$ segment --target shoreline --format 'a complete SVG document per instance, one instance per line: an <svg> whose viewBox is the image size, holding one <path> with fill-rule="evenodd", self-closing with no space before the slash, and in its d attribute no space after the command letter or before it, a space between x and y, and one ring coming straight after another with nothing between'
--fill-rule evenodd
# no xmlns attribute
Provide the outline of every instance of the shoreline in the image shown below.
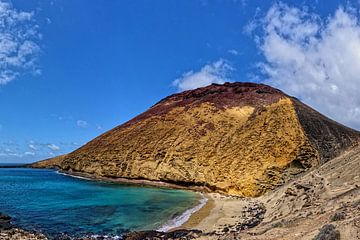
<svg viewBox="0 0 360 240"><path fill-rule="evenodd" d="M67 175L73 177L78 177L78 178L92 181L93 180L98 181L102 181L112 183L116 183L134 185L145 187L149 186L152 187L162 187L174 189L187 190L193 191L201 193L208 193L212 192L205 186L197 186L193 185L187 186L178 184L155 180L137 179L132 179L117 177L95 176L97 175L87 173L71 171L65 171L55 168L47 168L56 170L59 174Z"/></svg>
<svg viewBox="0 0 360 240"><path fill-rule="evenodd" d="M209 200L209 199L202 194L200 192L201 197L202 197L199 201L199 203L191 208L188 209L183 212L178 216L174 218L169 220L159 228L155 230L157 231L164 232L170 232L176 230L185 229L183 228L189 229L183 226L190 221L193 216L204 208L207 204Z"/></svg>
<svg viewBox="0 0 360 240"><path fill-rule="evenodd" d="M192 191L198 193L201 197L198 204L188 209L175 218L169 220L169 221L159 228L154 230L162 232L170 232L175 230L184 229L190 230L195 229L200 223L203 220L209 216L211 212L215 207L215 202L209 193L209 191L207 188L195 186L188 187L180 185L158 181L143 180L120 178L113 178L96 176L92 174L69 171L62 171L58 169L55 169L57 173L63 175L81 179L91 181L103 181L113 183L118 183L127 184L145 187L159 187L175 189Z"/></svg>
<svg viewBox="0 0 360 240"><path fill-rule="evenodd" d="M210 216L210 215L212 211L215 207L215 202L213 198L209 194L205 194L204 197L205 198L207 199L206 203L197 211L193 212L187 221L182 224L179 228L175 228L178 229L183 228L191 230L193 229L197 229L197 226L205 219Z"/></svg>

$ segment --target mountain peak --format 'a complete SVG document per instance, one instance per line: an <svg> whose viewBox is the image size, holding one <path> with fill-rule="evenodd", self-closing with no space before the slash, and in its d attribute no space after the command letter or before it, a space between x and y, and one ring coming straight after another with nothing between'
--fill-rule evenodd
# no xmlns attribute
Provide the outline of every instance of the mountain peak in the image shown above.
<svg viewBox="0 0 360 240"><path fill-rule="evenodd" d="M268 101L272 101L277 100L280 96L285 95L279 90L271 87L267 85L248 82L237 82L231 83L227 82L223 84L212 84L208 86L186 91L180 93L174 94L160 101L159 103L171 101L177 102L181 101L185 101L184 104L188 103L192 101L206 101L211 102L221 107L226 106L230 106L242 104L246 104L247 102L251 102L255 103L257 99L268 99Z"/></svg>
<svg viewBox="0 0 360 240"><path fill-rule="evenodd" d="M281 97L287 97L284 93L279 90L264 84L260 84L248 82L235 82L231 83L227 82L223 84L212 84L208 86L182 92L171 95L163 99L150 108L149 110L129 121L123 126L128 126L150 117L166 114L174 108L183 107L188 110L206 103L213 105L218 110L235 107L251 106L257 109L278 101Z"/></svg>

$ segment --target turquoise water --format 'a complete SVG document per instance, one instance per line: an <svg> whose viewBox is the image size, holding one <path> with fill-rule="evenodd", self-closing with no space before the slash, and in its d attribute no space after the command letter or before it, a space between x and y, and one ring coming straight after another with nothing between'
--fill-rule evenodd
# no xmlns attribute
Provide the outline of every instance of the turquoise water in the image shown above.
<svg viewBox="0 0 360 240"><path fill-rule="evenodd" d="M19 226L29 230L39 230L51 236L63 233L73 236L82 236L91 234L108 235L118 235L130 230L140 230L157 229L186 210L198 204L199 195L189 191L134 186L91 181L62 175L53 170L18 168L0 168L0 211L10 215L14 218L13 222Z"/></svg>

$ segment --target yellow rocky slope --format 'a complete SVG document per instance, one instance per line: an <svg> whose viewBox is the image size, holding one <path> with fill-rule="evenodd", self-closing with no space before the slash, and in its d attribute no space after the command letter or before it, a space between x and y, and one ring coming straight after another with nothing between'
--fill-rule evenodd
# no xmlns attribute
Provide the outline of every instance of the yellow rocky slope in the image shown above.
<svg viewBox="0 0 360 240"><path fill-rule="evenodd" d="M359 133L334 122L278 90L262 84L244 83L227 83L223 85L214 85L173 95L161 101L144 113L124 124L96 138L77 150L55 160L43 161L34 167L43 167L55 166L65 171L83 172L98 176L127 178L169 182L187 186L203 186L211 190L242 196L257 196L283 183L291 172L303 171L327 161L358 141Z"/></svg>

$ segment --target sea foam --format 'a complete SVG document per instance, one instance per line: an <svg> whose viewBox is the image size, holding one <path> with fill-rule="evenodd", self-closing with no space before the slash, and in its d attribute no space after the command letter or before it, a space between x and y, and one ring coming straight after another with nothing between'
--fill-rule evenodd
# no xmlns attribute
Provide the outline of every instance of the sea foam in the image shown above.
<svg viewBox="0 0 360 240"><path fill-rule="evenodd" d="M201 209L207 203L208 199L202 194L201 193L202 198L199 200L199 204L194 207L187 210L180 215L170 220L158 229L156 230L159 231L166 232L172 229L179 227L189 220L192 214L193 214Z"/></svg>
<svg viewBox="0 0 360 240"><path fill-rule="evenodd" d="M71 177L85 180L93 181L93 179L80 176L68 174L63 172L57 171L56 172L56 173L62 175Z"/></svg>

